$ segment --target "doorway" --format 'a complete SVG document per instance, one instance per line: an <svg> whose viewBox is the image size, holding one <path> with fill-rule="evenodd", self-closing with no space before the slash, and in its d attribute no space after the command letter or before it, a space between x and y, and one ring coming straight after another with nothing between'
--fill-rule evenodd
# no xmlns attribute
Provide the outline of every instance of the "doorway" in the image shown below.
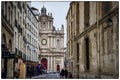
<svg viewBox="0 0 120 80"><path fill-rule="evenodd" d="M57 65L57 72L60 72L60 65Z"/></svg>
<svg viewBox="0 0 120 80"><path fill-rule="evenodd" d="M86 54L85 58L86 56L86 70L89 70L90 66L89 59L89 38L86 38L85 41L85 47L86 51L85 56Z"/></svg>

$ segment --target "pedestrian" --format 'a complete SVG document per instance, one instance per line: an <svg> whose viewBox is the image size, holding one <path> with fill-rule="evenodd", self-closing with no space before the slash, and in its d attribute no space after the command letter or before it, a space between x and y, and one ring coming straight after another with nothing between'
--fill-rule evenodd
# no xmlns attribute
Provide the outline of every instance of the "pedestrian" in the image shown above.
<svg viewBox="0 0 120 80"><path fill-rule="evenodd" d="M68 74L68 72L66 68L64 72L65 78L67 78Z"/></svg>
<svg viewBox="0 0 120 80"><path fill-rule="evenodd" d="M70 79L74 78L73 77L71 72L68 72L68 78Z"/></svg>
<svg viewBox="0 0 120 80"><path fill-rule="evenodd" d="M64 78L64 74L65 72L63 68L60 73L60 75L63 79Z"/></svg>
<svg viewBox="0 0 120 80"><path fill-rule="evenodd" d="M29 76L31 79L32 75L32 68L30 64L29 68L28 72L29 70Z"/></svg>
<svg viewBox="0 0 120 80"><path fill-rule="evenodd" d="M40 64L38 64L37 69L38 75L40 75Z"/></svg>
<svg viewBox="0 0 120 80"><path fill-rule="evenodd" d="M6 73L4 69L2 67L2 79L5 79L6 77Z"/></svg>
<svg viewBox="0 0 120 80"><path fill-rule="evenodd" d="M20 69L17 69L15 72L15 77L18 79L20 75Z"/></svg>

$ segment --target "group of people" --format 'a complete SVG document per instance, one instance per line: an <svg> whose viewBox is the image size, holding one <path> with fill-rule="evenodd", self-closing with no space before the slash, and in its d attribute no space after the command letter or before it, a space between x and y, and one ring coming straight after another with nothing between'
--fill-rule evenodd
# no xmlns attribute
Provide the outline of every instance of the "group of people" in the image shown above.
<svg viewBox="0 0 120 80"><path fill-rule="evenodd" d="M64 70L63 68L60 73L61 78L73 78L72 75L72 73L67 71L67 69Z"/></svg>

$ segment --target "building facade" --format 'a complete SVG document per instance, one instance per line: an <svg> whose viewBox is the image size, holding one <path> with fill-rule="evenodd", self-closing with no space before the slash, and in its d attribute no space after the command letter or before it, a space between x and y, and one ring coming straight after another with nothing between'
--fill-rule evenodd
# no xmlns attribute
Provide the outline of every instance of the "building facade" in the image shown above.
<svg viewBox="0 0 120 80"><path fill-rule="evenodd" d="M28 60L33 63L31 64L36 67L37 64L34 63L38 63L38 52L39 54L38 47L38 21L30 8L27 4L27 2L17 1L16 2L10 1L2 1L1 12L1 22L2 28L1 33L2 37L1 35L2 42L1 43L2 49L1 68L6 74L6 78L15 78L17 73L19 73L20 74L18 78L26 78L27 67L26 65ZM28 45L31 50L31 52L27 51L27 47ZM27 23L31 24L28 27ZM29 19L29 15L31 19L32 18L31 20ZM26 11L29 10L29 13ZM29 44L26 43L30 42L29 43ZM32 37L29 37L30 36ZM29 65L29 62L28 63Z"/></svg>
<svg viewBox="0 0 120 80"><path fill-rule="evenodd" d="M14 78L15 72L20 71L20 75L19 78L25 78L25 62L24 64L25 58L25 54L23 48L23 32L22 32L24 27L26 26L23 23L24 17L22 16L26 13L22 13L25 12L25 7L24 9L25 2L8 2L3 1L2 4L2 32L2 58L1 63L2 61L2 66L1 66L4 71L5 71L7 79L8 78Z"/></svg>
<svg viewBox="0 0 120 80"><path fill-rule="evenodd" d="M64 27L62 24L61 29L61 30L58 29L57 31L53 25L53 20L52 13L48 13L47 15L47 11L45 7L43 5L43 8L41 8L41 13L39 17L39 40L40 50L40 54L39 56L41 64L44 66L44 69L56 71L58 70L58 71L62 68L64 68Z"/></svg>
<svg viewBox="0 0 120 80"><path fill-rule="evenodd" d="M119 3L117 2L71 2L70 7L67 14L66 18L67 22L67 62L68 60L67 66L68 70L73 73L74 78L118 78L119 74L119 48L118 50L119 44L118 46L119 40L119 35L118 31L119 21L119 13L118 15L119 9Z"/></svg>
<svg viewBox="0 0 120 80"><path fill-rule="evenodd" d="M1 61L1 68L2 66L1 70L2 68L6 73L7 77L13 77L13 71L14 71L13 68L13 59L11 59L7 58L7 55L12 54L14 49L14 47L13 42L14 44L13 40L15 40L13 38L14 34L13 29L14 29L13 25L13 21L11 20L10 20L13 16L11 12L10 11L12 11L12 4L10 3L5 2L7 3L3 2L2 2L2 6L1 11L2 9L1 20L1 24L2 22L1 27L2 25L1 32L2 30L1 35L1 40L2 38L1 42L2 40L1 44L2 48L1 47L2 51L1 49L2 53L1 51L2 55L0 56L2 56ZM12 73L11 75L7 75L10 73ZM12 65L12 66L8 66L8 65ZM8 9L9 6L9 10ZM6 6L8 7L5 7ZM11 16L8 16L9 15Z"/></svg>
<svg viewBox="0 0 120 80"><path fill-rule="evenodd" d="M36 67L38 63L38 55L39 51L38 46L38 20L33 12L33 10L31 8L31 2L27 2L27 7L26 11L27 9L26 14L26 27L25 32L26 46L26 56L27 54L26 58L27 62L26 60L27 68L27 76L29 76L29 67L31 66L35 69L33 71L36 75L37 71Z"/></svg>

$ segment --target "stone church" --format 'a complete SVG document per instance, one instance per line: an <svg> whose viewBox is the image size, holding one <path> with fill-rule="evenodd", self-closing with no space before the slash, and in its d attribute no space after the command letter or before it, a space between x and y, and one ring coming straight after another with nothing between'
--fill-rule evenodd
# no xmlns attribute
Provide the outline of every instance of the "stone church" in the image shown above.
<svg viewBox="0 0 120 80"><path fill-rule="evenodd" d="M64 68L64 27L62 24L61 29L62 30L57 29L56 31L56 29L53 25L53 18L52 13L48 13L47 15L47 11L45 7L43 6L41 9L41 14L39 16L39 44L40 54L39 56L40 62L44 67L45 69L55 71L62 70L60 69Z"/></svg>

